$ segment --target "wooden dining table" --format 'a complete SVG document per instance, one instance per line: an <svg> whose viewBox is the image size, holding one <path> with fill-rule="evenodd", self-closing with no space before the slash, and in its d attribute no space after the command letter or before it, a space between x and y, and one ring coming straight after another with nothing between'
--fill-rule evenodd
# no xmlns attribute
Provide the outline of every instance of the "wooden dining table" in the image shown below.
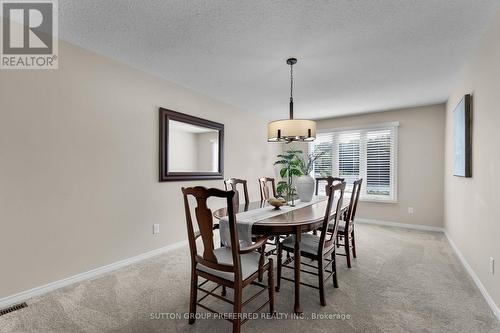
<svg viewBox="0 0 500 333"><path fill-rule="evenodd" d="M295 291L294 312L299 314L303 312L300 302L300 286L301 252L300 245L302 232L304 233L318 229L322 225L325 214L327 202L325 196L325 200L314 203L308 206L303 207L290 211L286 211L281 214L255 222L252 227L252 233L256 235L268 236L295 235L294 252L294 285ZM257 201L246 204L240 204L236 210L236 214L268 206L273 209L266 201ZM213 216L219 220L227 215L227 208L222 208L214 211ZM344 200L342 208L342 212L346 211L349 205L348 201Z"/></svg>

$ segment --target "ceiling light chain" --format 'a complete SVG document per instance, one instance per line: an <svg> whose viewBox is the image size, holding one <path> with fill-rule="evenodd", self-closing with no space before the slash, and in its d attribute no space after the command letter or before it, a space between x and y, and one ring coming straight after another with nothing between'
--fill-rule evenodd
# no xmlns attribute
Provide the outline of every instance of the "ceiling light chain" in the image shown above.
<svg viewBox="0 0 500 333"><path fill-rule="evenodd" d="M293 62L291 62L290 65L290 105L289 109L290 115L290 119L293 119Z"/></svg>

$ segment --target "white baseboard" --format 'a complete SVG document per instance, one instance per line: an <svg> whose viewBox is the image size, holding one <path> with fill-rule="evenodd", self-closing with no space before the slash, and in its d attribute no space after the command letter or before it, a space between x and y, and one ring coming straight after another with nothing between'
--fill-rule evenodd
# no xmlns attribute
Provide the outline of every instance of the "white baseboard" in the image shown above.
<svg viewBox="0 0 500 333"><path fill-rule="evenodd" d="M426 225L408 224L396 222L379 220L374 219L360 218L356 218L355 222L358 223L370 224L387 226L405 228L409 229L429 231L438 232L444 232L444 229L440 227L430 226Z"/></svg>
<svg viewBox="0 0 500 333"><path fill-rule="evenodd" d="M118 261L108 265L99 267L86 272L75 275L38 287L12 295L0 299L0 308L4 308L14 304L22 302L34 297L39 296L48 292L85 280L93 278L100 275L129 265L173 250L183 246L187 244L187 241L182 241L157 249L129 258Z"/></svg>
<svg viewBox="0 0 500 333"><path fill-rule="evenodd" d="M437 232L443 232L445 235L450 245L460 260L462 264L468 273L483 296L485 300L490 307L493 313L500 322L500 310L484 286L481 282L479 278L460 251L456 245L450 237L444 228L437 227L424 225L407 224L395 222L371 219L361 218L357 218L356 223L370 224L404 228Z"/></svg>
<svg viewBox="0 0 500 333"><path fill-rule="evenodd" d="M446 237L452 248L471 277L483 296L487 303L498 320L500 320L500 310L482 283L477 275L467 261L451 238L445 230L444 232Z"/></svg>

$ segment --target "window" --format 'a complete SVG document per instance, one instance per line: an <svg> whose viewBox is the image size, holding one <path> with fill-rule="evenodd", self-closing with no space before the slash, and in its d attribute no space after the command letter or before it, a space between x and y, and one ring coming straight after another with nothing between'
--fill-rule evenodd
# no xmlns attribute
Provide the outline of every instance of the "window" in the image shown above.
<svg viewBox="0 0 500 333"><path fill-rule="evenodd" d="M315 149L325 153L314 163L314 177L321 177L331 176L345 178L347 185L347 192L352 191L352 183L359 178L363 178L361 193L361 200L392 201L397 201L396 181L397 167L397 135L398 123L391 123L361 128L334 130L317 134L316 142L311 143L310 149Z"/></svg>

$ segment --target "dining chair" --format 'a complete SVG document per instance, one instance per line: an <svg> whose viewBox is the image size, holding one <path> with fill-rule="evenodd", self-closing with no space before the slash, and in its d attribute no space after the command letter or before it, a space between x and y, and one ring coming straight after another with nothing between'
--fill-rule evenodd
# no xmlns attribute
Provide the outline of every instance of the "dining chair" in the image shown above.
<svg viewBox="0 0 500 333"><path fill-rule="evenodd" d="M259 179L259 185L261 201L267 201L271 197L270 192L269 185L271 186L272 196L276 198L277 194L275 183L275 179L271 177L263 177ZM267 252L266 255L274 254L277 250L279 240L284 236L270 236L268 244L276 247Z"/></svg>
<svg viewBox="0 0 500 333"><path fill-rule="evenodd" d="M247 181L242 179L232 178L224 180L224 183L226 191L231 190L235 191L235 198L234 196L235 205L239 206L239 192L237 188L238 186L236 185L241 184L243 188L244 197L245 201L245 205L249 205L249 198L247 185Z"/></svg>
<svg viewBox="0 0 500 333"><path fill-rule="evenodd" d="M259 185L260 191L261 201L266 201L271 197L270 194L269 185L267 184L271 183L272 195L273 197L277 197L276 187L275 183L275 179L270 177L263 177L259 179Z"/></svg>
<svg viewBox="0 0 500 333"><path fill-rule="evenodd" d="M329 195L328 191L332 184L333 185L335 183L340 183L345 181L345 179L344 178L334 177L329 176L327 177L320 177L316 178L316 184L315 195L318 195L319 189L319 182L323 182L326 181L327 183L327 185L325 187L325 195Z"/></svg>
<svg viewBox="0 0 500 333"><path fill-rule="evenodd" d="M315 189L315 195L318 195L319 189L319 183L322 182L328 182L325 186L325 195L329 195L328 190L329 192L330 187L335 184L344 182L344 178L334 177L329 176L327 177L319 177L315 179L316 184ZM317 235L318 230L313 230L313 235Z"/></svg>
<svg viewBox="0 0 500 333"><path fill-rule="evenodd" d="M228 320L233 323L233 333L239 333L242 325L250 316L242 317L242 308L268 289L268 300L254 311L255 314L269 304L269 313L274 314L274 292L273 261L270 257L266 263L263 253L258 254L255 250L265 245L267 237L261 237L250 246L241 249L237 233L236 218L233 206L235 191L224 191L219 189L196 186L198 187L182 188L183 193L191 261L191 278L189 316L189 324L195 324L197 305ZM207 205L208 198L218 198L225 199L227 207L231 247L222 247L214 248L213 233L213 221L212 212ZM218 312L201 303L208 295L233 305L233 315L228 317L224 314ZM242 290L250 285L254 285L263 288L243 302ZM221 286L227 287L234 290L234 300L213 293ZM195 231L189 200L192 196L196 200L195 213L195 218L199 231ZM267 271L268 279L267 286L255 281L261 272ZM200 236L203 244L203 254L198 253L197 240ZM210 281L217 285L210 290L202 287ZM206 294L198 300L198 290ZM206 279L202 283L198 283L199 278Z"/></svg>
<svg viewBox="0 0 500 333"><path fill-rule="evenodd" d="M345 250L344 253L337 253L337 255L345 256L346 258L348 268L351 268L351 246L352 248L352 254L353 258L356 258L356 248L354 226L354 222L357 206L359 200L362 183L363 179L357 179L353 184L352 194L350 199L349 206L342 220L339 221L337 237L338 237L337 243L337 247L343 246ZM333 225L329 225L329 229L333 229ZM341 244L339 240L344 240Z"/></svg>
<svg viewBox="0 0 500 333"><path fill-rule="evenodd" d="M225 191L232 190L235 192L234 201L234 206L237 212L240 203L239 201L239 197L238 184L242 184L245 202L245 209L247 209L249 202L249 198L247 185L247 181L243 179L234 178L230 178L225 180L224 179ZM223 287L221 295L224 296L226 295L226 288L224 285ZM214 223L214 229L218 229L219 225ZM262 280L262 274L259 275L259 282L263 281Z"/></svg>
<svg viewBox="0 0 500 333"><path fill-rule="evenodd" d="M313 272L309 270L301 269L302 272L317 276L319 284L315 286L301 281L300 284L320 290L320 305L326 306L324 282L333 276L333 282L334 288L338 288L338 284L336 268L336 254L337 228L340 215L342 211L342 205L345 187L345 182L330 186L326 209L322 225L322 230L327 230L330 223L333 225L331 232L321 232L320 236L307 233L301 234L300 249L300 256L318 262L317 266L302 262L300 264L317 270L317 272ZM282 253L284 249L287 253L294 252L295 239L294 235L288 237L278 245L278 253L277 284L276 291L280 290L281 279L292 281L294 280L282 276L281 271L283 267L294 269L294 267L282 263ZM325 271L330 274L325 279L324 275ZM331 271L328 270L328 266L331 266Z"/></svg>

